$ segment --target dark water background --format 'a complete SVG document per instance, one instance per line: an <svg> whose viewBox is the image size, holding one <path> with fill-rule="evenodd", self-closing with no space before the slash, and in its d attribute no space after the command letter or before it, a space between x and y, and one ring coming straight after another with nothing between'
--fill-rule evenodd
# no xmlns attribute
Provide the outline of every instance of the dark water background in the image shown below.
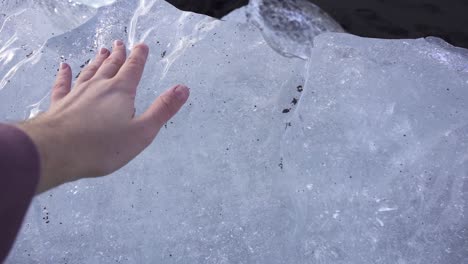
<svg viewBox="0 0 468 264"><path fill-rule="evenodd" d="M456 46L468 48L468 0L355 0L351 1L335 0L307 0L317 5L327 12L336 20L350 33L366 37L389 38L417 38L429 36L437 36ZM248 4L248 0L166 0L180 9L205 14L213 17L220 18L234 10ZM297 1L295 0L282 0L286 1Z"/></svg>

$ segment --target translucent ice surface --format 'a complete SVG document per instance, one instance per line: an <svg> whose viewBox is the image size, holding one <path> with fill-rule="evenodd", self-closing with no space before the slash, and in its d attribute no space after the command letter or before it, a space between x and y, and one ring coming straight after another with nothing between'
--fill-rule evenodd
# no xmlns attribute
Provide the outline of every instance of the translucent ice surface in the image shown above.
<svg viewBox="0 0 468 264"><path fill-rule="evenodd" d="M342 27L317 6L313 4L308 0L251 0L249 4L247 13L250 22L256 25L261 31L264 37L273 49L282 54L289 57L309 58L314 38L320 34L326 32L343 32Z"/></svg>
<svg viewBox="0 0 468 264"><path fill-rule="evenodd" d="M115 0L74 0L75 2L91 6L97 8L107 5L109 5L115 2Z"/></svg>
<svg viewBox="0 0 468 264"><path fill-rule="evenodd" d="M28 0L22 1L10 0L0 1L0 91L5 87L19 69L28 64L32 64L36 63L44 52L47 40L54 36L61 34L77 27L82 24L95 14L95 10L87 6L74 3L67 1L36 1Z"/></svg>
<svg viewBox="0 0 468 264"><path fill-rule="evenodd" d="M35 198L7 263L288 263L373 264L377 263L420 264L430 263L451 264L468 263L468 51L451 47L439 39L397 40L364 39L341 33L326 33L314 38L307 60L282 56L270 47L257 27L248 22L244 10L238 10L221 21L180 11L161 0L121 1L98 10L72 5L66 10L73 14L85 13L87 18L70 27L53 23L25 27L14 19L33 19L44 15L43 9L26 4L21 7L35 16L4 19L0 37L0 80L6 80L0 88L0 121L21 120L47 109L49 91L58 63L66 60L77 74L100 46L108 46L113 39L121 38L132 44L143 40L150 45L151 54L137 98L137 112L141 113L157 95L173 84L184 83L192 88L192 97L185 107L161 132L157 139L142 155L111 177L71 183ZM292 41L285 47L297 51L303 43ZM25 51L20 47L25 43L37 43ZM12 33L19 37L12 42ZM48 28L33 30L42 25Z"/></svg>

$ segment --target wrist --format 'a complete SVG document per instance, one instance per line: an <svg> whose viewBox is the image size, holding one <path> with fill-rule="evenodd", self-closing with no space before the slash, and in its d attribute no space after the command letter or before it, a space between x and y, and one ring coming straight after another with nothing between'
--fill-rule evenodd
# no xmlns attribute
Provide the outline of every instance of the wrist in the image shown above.
<svg viewBox="0 0 468 264"><path fill-rule="evenodd" d="M52 188L73 180L73 174L70 165L72 164L67 164L67 153L63 151L63 141L59 132L54 129L53 122L45 117L39 117L39 118L28 121L17 125L17 127L27 134L31 139L35 145L39 154L40 160L40 178L37 190L37 193L42 193Z"/></svg>

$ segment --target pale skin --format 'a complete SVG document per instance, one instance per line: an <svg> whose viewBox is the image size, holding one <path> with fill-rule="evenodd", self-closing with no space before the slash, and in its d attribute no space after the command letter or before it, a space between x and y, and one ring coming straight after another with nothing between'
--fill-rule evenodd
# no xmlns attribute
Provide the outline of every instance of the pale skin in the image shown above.
<svg viewBox="0 0 468 264"><path fill-rule="evenodd" d="M72 72L70 66L64 63L61 64L51 95L51 106L46 112L33 119L17 125L21 129L28 134L37 147L41 162L40 180L37 193L41 193L62 184L84 178L105 176L123 167L152 143L162 126L176 114L189 98L189 90L186 86L178 85L161 94L141 116L135 116L135 97L148 55L149 50L147 45L139 44L134 47L128 59L123 41L114 41L112 53L103 47L95 58L82 72L72 88Z"/></svg>

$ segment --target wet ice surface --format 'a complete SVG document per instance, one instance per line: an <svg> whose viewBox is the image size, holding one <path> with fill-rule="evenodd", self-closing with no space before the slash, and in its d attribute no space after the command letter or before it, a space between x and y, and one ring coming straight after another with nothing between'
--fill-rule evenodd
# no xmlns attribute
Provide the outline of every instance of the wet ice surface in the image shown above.
<svg viewBox="0 0 468 264"><path fill-rule="evenodd" d="M467 156L468 125L468 58L466 50L456 49L436 40L371 40L340 34L327 33L316 38L308 60L283 57L270 48L257 28L247 23L242 10L221 21L178 11L163 1L143 1L139 4L122 1L101 10L84 25L67 33L43 36L47 41L36 59L23 63L0 91L0 120L20 120L48 107L47 95L59 61L68 61L76 74L100 46L110 44L113 39L122 38L133 44L145 38L152 51L137 98L137 111L141 113L157 95L173 84L184 82L192 88L192 97L183 110L161 132L154 144L129 165L111 177L68 184L35 199L8 263L370 263L464 263L468 261L468 223L466 213L468 202ZM16 24L7 24L0 34L1 46L5 47L5 39L15 30L20 37L24 29ZM27 55L16 49L8 65L0 58L1 79L7 69Z"/></svg>
<svg viewBox="0 0 468 264"><path fill-rule="evenodd" d="M306 0L251 0L248 9L247 14L250 22L256 25L261 31L268 44L279 53L289 57L297 57L305 59L309 58L310 51L313 46L313 41L315 37L324 32L343 32L342 27L317 6Z"/></svg>
<svg viewBox="0 0 468 264"><path fill-rule="evenodd" d="M89 7L65 1L57 1L57 3L49 1L36 1L28 0L24 1L6 0L0 3L0 92L11 81L16 72L25 66L30 64L34 64L39 60L46 49L46 41L52 37L56 36L75 28L87 21L90 17L94 16L96 11ZM0 110L4 111L0 105Z"/></svg>

